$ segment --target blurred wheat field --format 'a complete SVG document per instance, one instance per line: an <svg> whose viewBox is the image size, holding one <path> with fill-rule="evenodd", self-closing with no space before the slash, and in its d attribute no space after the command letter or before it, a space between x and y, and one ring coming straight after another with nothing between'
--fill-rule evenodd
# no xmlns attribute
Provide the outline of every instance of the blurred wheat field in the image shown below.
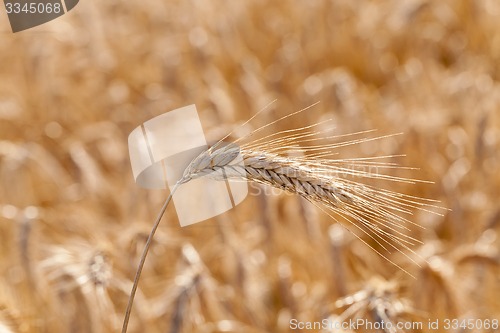
<svg viewBox="0 0 500 333"><path fill-rule="evenodd" d="M34 29L12 35L3 6L0 13L0 332L118 332L140 254L166 192L140 189L133 181L127 149L127 136L134 127L155 116L192 103L197 106L208 139L215 142L276 98L273 108L255 119L254 128L320 101L318 105L272 126L270 132L310 125L331 118L337 135L376 129L378 135L404 133L392 138L339 149L340 158L406 154L395 162L420 169L411 171L394 170L394 176L409 176L436 182L432 184L381 184L391 190L441 201L442 206L451 209L442 216L417 211L410 219L425 228L411 228L423 244L412 247L424 259L416 265L397 252L389 257L416 277L405 275L305 200L252 185L249 197L237 208L205 222L181 229L174 208L170 206L156 235L142 277L128 332L290 332L292 318L302 322L364 318L371 321L420 322L449 319L500 320L500 154L500 2L493 0L399 1L395 0L273 1L105 1L83 0L69 14ZM497 332L498 328L452 329L440 332ZM426 326L405 332L438 332Z"/></svg>

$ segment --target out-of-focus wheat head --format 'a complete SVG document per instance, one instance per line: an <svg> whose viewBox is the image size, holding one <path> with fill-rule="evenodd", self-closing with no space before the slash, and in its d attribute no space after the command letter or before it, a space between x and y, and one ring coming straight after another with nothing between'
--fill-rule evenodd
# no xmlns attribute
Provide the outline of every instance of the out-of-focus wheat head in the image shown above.
<svg viewBox="0 0 500 333"><path fill-rule="evenodd" d="M371 327L367 323L362 330L368 332L378 331L382 331L386 333L394 333L402 330L398 329L398 324L422 322L429 315L424 313L420 313L413 308L411 301L401 296L400 291L401 287L397 281L387 281L377 276L370 279L362 289L335 302L336 307L345 309L340 315L331 319L341 323L346 322L350 319L356 321L360 319L365 320L375 326ZM382 329L376 329L375 323L379 324Z"/></svg>

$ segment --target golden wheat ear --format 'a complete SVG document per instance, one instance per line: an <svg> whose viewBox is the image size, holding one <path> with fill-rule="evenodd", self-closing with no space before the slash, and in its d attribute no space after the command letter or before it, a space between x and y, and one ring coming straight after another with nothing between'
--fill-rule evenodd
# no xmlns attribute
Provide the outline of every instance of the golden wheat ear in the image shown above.
<svg viewBox="0 0 500 333"><path fill-rule="evenodd" d="M197 178L212 175L223 175L224 179L230 178L259 183L301 196L322 210L336 222L347 221L346 228L361 241L389 262L411 276L406 270L391 260L387 255L393 250L400 252L417 265L417 261L408 254L419 257L410 247L420 242L408 234L408 224L417 225L404 215L411 215L414 209L439 214L431 209L442 209L436 205L436 201L404 194L367 185L364 181L374 179L392 182L408 183L427 182L422 180L393 176L372 171L380 169L403 168L392 162L384 162L384 159L397 156L380 156L368 158L334 159L328 157L336 155L336 149L387 138L398 134L374 137L365 136L374 130L339 136L323 136L324 132L313 130L314 125L278 132L250 141L248 140L257 133L282 120L309 109L314 104L263 126L229 144L225 144L221 141L199 155L189 164L184 173L164 204L150 234L138 267L126 313L122 333L126 332L134 297L151 241L165 211L176 189L183 184ZM361 231L380 247L382 251L376 249L356 234L355 230ZM334 139L345 139L339 142L312 145L310 143ZM242 156L244 163L232 164L237 156ZM368 166L370 171L365 171Z"/></svg>
<svg viewBox="0 0 500 333"><path fill-rule="evenodd" d="M226 175L234 175L247 181L261 183L291 193L299 195L320 208L334 220L347 222L349 231L359 230L365 234L383 250L381 252L358 237L363 242L388 261L408 274L403 268L389 259L387 255L393 250L399 251L418 266L418 262L407 253L422 259L409 247L421 242L405 232L410 231L408 224L421 227L404 216L411 215L414 209L439 214L430 209L440 209L434 200L416 197L371 186L364 183L367 179L376 179L385 181L406 183L429 182L416 179L391 176L386 174L363 171L364 166L382 168L398 168L394 163L365 160L322 159L315 156L289 156L299 151L305 153L314 152L318 149L331 151L338 147L383 139L390 136L384 136L345 141L335 144L328 144L311 147L298 148L300 143L312 140L303 138L312 134L308 131L301 134L295 134L286 138L278 138L268 141L256 140L240 147L229 145L205 152L195 159L190 166L188 178L192 179L216 173L219 169L232 170ZM244 165L231 165L232 158L238 151L243 158Z"/></svg>

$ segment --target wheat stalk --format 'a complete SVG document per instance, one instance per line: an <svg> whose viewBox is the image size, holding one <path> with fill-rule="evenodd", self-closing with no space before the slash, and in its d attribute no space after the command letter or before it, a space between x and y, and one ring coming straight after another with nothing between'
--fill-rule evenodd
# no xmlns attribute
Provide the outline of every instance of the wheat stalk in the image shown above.
<svg viewBox="0 0 500 333"><path fill-rule="evenodd" d="M345 141L338 144L320 144L301 148L300 144L310 144L321 139L315 138L320 132L307 130L313 126L278 132L242 145L235 144L249 136L237 140L230 144L225 144L221 141L199 155L190 163L165 202L150 234L140 261L126 312L122 333L126 332L134 297L140 276L151 242L162 216L176 189L183 184L200 177L211 177L221 180L240 180L260 183L299 195L319 207L335 220L339 217L367 235L389 254L392 248L402 253L417 265L419 264L404 251L417 255L409 246L421 242L403 232L411 230L405 224L415 224L401 215L411 214L413 209L427 210L435 201L373 187L348 179L353 177L369 178L412 183L421 181L416 180L363 171L358 167L401 168L394 163L378 162L378 159L395 156L381 156L370 158L346 159L328 159L332 149L384 138L388 136ZM410 274L379 251L355 234L354 235L360 240L388 261L406 273ZM243 163L235 163L239 155L243 158ZM273 122L251 133L251 135L274 123ZM327 211L335 212L336 217ZM308 155L297 155L306 152ZM354 133L363 134L367 132Z"/></svg>

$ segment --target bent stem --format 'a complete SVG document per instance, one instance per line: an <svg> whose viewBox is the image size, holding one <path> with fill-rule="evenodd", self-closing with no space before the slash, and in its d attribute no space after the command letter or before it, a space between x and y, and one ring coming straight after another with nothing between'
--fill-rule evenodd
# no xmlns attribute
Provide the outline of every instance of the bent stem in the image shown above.
<svg viewBox="0 0 500 333"><path fill-rule="evenodd" d="M130 296L129 295L128 303L123 324L122 329L122 333L126 333L127 331L129 321L134 300L138 285L145 262L148 253L154 236L168 205L171 200L173 195L180 184L179 181L173 188L162 207L159 213L151 231L149 235L139 262Z"/></svg>

